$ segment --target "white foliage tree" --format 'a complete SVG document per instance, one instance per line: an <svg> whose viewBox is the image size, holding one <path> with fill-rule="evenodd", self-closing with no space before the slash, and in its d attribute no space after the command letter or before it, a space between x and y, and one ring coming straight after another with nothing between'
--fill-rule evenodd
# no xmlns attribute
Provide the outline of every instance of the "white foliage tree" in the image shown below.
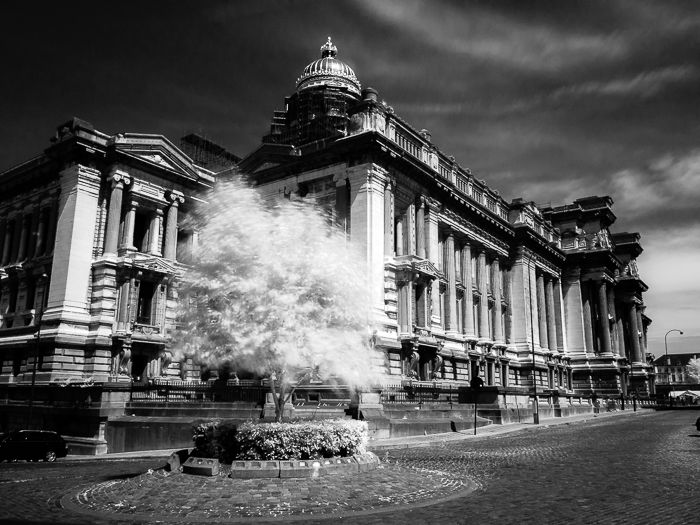
<svg viewBox="0 0 700 525"><path fill-rule="evenodd" d="M180 296L179 329L174 337L174 349L214 367L227 361L235 368L269 378L278 421L296 386L317 376L326 381L357 387L373 382L368 323L369 305L363 260L355 254L343 235L330 225L327 216L318 208L308 202L283 201L273 206L263 203L257 192L239 180L216 185L201 210L205 223L200 232L200 248L186 274Z"/></svg>
<svg viewBox="0 0 700 525"><path fill-rule="evenodd" d="M691 358L687 366L688 374L695 382L700 383L700 358Z"/></svg>

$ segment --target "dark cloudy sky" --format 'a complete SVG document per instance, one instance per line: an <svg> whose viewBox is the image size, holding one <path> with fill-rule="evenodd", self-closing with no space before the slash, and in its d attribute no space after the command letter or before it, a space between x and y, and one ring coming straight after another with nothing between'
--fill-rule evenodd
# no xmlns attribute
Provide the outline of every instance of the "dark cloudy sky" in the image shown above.
<svg viewBox="0 0 700 525"><path fill-rule="evenodd" d="M108 134L123 131L162 133L175 141L186 132L198 131L243 156L257 146L275 109L280 109L304 66L319 55L319 48L330 34L339 49L339 57L352 66L363 86L372 86L408 122L431 131L435 143L509 199L520 196L542 203L558 204L584 195L611 195L619 218L612 231L640 231L645 250L639 261L643 279L650 285L647 313L652 319L650 352L664 353L663 336L670 328L681 328L686 334L669 336L669 352L700 350L700 3L695 1L528 1L298 0L122 2L3 2L1 9L0 54L3 74L0 83L0 171L33 156L46 147L55 127L75 114Z"/></svg>

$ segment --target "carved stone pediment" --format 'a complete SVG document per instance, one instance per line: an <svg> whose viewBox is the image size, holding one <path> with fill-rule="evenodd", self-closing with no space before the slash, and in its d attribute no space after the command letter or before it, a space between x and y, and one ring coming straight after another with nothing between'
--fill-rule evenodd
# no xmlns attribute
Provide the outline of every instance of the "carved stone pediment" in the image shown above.
<svg viewBox="0 0 700 525"><path fill-rule="evenodd" d="M419 280L423 279L428 280L433 280L440 277L441 273L431 261L412 255L400 256L395 258L395 262L396 272L405 275L410 275L412 280Z"/></svg>
<svg viewBox="0 0 700 525"><path fill-rule="evenodd" d="M150 272L173 276L179 274L179 269L176 264L166 259L148 254L144 254L139 252L133 252L125 255L119 265L122 266L126 266Z"/></svg>
<svg viewBox="0 0 700 525"><path fill-rule="evenodd" d="M116 136L114 143L116 150L123 155L134 158L151 165L166 169L188 179L198 179L201 171L194 164L191 159L164 137L153 135L125 134Z"/></svg>

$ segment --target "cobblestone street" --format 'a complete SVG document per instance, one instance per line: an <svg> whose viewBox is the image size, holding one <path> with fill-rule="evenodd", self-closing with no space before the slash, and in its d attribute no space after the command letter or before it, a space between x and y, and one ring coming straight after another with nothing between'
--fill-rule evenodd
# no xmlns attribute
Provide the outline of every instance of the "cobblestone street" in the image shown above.
<svg viewBox="0 0 700 525"><path fill-rule="evenodd" d="M660 412L642 411L553 426L529 426L510 433L480 436L451 443L435 442L429 447L394 450L380 453L383 468L363 476L334 476L311 480L231 480L227 478L201 478L175 474L167 477L161 470L163 459L63 461L54 464L34 463L0 464L0 518L3 522L100 524L174 522L251 522L276 521L364 523L650 523L682 524L696 523L700 514L700 435L693 426L697 412ZM153 468L154 475L143 474Z"/></svg>

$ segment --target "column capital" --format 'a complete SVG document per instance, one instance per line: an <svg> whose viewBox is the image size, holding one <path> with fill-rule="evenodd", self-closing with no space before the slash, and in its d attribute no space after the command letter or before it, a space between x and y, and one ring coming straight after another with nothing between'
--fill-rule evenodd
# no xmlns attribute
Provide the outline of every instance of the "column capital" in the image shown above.
<svg viewBox="0 0 700 525"><path fill-rule="evenodd" d="M157 208L154 210L154 214L157 216L162 217L164 214L163 210L161 208Z"/></svg>
<svg viewBox="0 0 700 525"><path fill-rule="evenodd" d="M171 205L176 207L180 204L184 203L184 194L177 190L169 190L166 195L167 199Z"/></svg>
<svg viewBox="0 0 700 525"><path fill-rule="evenodd" d="M113 187L115 187L118 185L127 185L131 183L131 176L126 172L119 169L115 168L110 171L108 178L111 182Z"/></svg>

